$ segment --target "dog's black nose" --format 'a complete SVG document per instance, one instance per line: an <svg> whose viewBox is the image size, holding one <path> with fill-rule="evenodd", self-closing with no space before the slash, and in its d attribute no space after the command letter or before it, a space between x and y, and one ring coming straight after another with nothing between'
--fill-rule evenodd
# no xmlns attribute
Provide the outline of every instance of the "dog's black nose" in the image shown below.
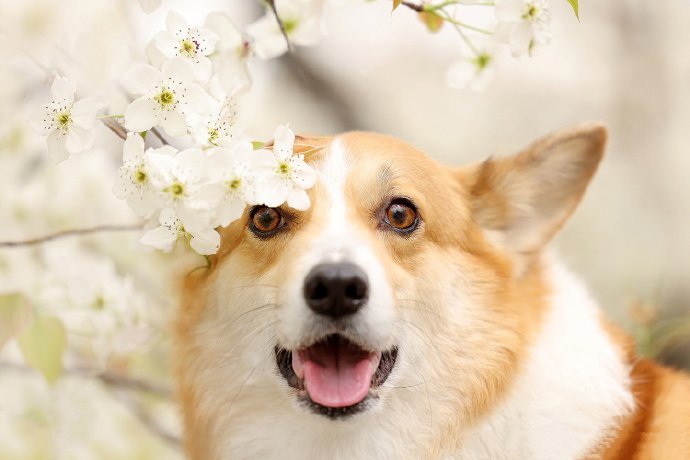
<svg viewBox="0 0 690 460"><path fill-rule="evenodd" d="M306 277L304 285L304 296L307 303L314 312L336 318L355 313L365 304L368 294L368 280L366 275L360 267L351 263L331 263L316 265Z"/></svg>

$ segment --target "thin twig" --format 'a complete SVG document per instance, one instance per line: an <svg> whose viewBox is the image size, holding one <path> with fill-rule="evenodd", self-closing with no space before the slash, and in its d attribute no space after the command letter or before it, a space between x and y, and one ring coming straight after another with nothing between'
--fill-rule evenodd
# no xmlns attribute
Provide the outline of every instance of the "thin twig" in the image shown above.
<svg viewBox="0 0 690 460"><path fill-rule="evenodd" d="M289 51L292 51L292 47L289 39L285 25L282 20L279 16L275 4L275 0L267 0L267 3L272 11L275 18L277 22L281 32L286 42Z"/></svg>
<svg viewBox="0 0 690 460"><path fill-rule="evenodd" d="M182 442L179 436L171 432L159 423L139 400L131 397L132 396L121 392L116 392L115 397L127 407L130 411L147 429L166 442L173 448L178 449L182 446Z"/></svg>
<svg viewBox="0 0 690 460"><path fill-rule="evenodd" d="M63 375L85 378L93 378L101 381L106 385L124 390L140 392L146 393L157 396L163 399L173 400L173 393L171 389L158 383L140 378L136 378L116 373L112 371L96 372L95 370L84 367L78 368L70 368L62 370ZM4 361L0 361L0 369L3 368L24 373L33 372L32 368L19 364Z"/></svg>
<svg viewBox="0 0 690 460"><path fill-rule="evenodd" d="M124 140L128 139L127 138L127 132L118 122L111 118L105 118L100 121L108 128L112 131L119 137Z"/></svg>
<svg viewBox="0 0 690 460"><path fill-rule="evenodd" d="M21 241L0 241L0 247L10 247L31 246L51 241L57 239L71 236L93 234L93 233L119 231L129 231L140 230L143 226L143 224L128 224L126 225L104 225L88 228L67 230L58 232L40 237Z"/></svg>
<svg viewBox="0 0 690 460"><path fill-rule="evenodd" d="M423 12L425 8L421 5L406 1L402 1L401 4L417 12Z"/></svg>
<svg viewBox="0 0 690 460"><path fill-rule="evenodd" d="M152 128L150 131L158 138L163 145L169 145L169 142L165 139L157 128Z"/></svg>

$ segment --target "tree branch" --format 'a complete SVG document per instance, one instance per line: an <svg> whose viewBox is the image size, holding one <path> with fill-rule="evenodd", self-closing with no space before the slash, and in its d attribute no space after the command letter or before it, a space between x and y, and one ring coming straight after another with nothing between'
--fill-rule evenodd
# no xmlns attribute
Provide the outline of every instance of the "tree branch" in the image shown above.
<svg viewBox="0 0 690 460"><path fill-rule="evenodd" d="M108 128L112 131L119 137L124 140L128 139L127 138L127 132L118 122L111 118L105 118L100 121Z"/></svg>
<svg viewBox="0 0 690 460"><path fill-rule="evenodd" d="M158 138L163 145L169 145L169 142L165 139L157 128L152 128L150 131Z"/></svg>
<svg viewBox="0 0 690 460"><path fill-rule="evenodd" d="M292 47L284 24L282 20L279 16L275 4L275 0L267 0L267 4L268 4L277 22L281 32L287 44L288 51L292 51Z"/></svg>
<svg viewBox="0 0 690 460"><path fill-rule="evenodd" d="M66 237L78 235L84 235L101 232L122 231L129 231L140 230L143 226L143 224L129 224L127 225L105 225L88 228L68 230L62 231L36 238L20 241L0 241L0 247L11 247L30 246L39 244Z"/></svg>
<svg viewBox="0 0 690 460"><path fill-rule="evenodd" d="M401 4L417 12L423 12L424 10L423 6L418 4L413 3L408 1L402 1Z"/></svg>
<svg viewBox="0 0 690 460"><path fill-rule="evenodd" d="M159 424L156 420L140 401L127 394L120 392L116 392L115 397L128 407L130 411L147 429L167 443L173 448L178 449L182 446L182 441L179 436L171 432Z"/></svg>
<svg viewBox="0 0 690 460"><path fill-rule="evenodd" d="M124 390L146 393L165 399L173 400L173 391L169 388L156 382L140 378L136 378L120 374L112 371L96 372L92 369L83 367L71 368L63 370L63 375L85 378L93 378L101 381L108 386ZM32 372L32 368L19 364L4 361L0 361L0 369L3 368L25 373Z"/></svg>

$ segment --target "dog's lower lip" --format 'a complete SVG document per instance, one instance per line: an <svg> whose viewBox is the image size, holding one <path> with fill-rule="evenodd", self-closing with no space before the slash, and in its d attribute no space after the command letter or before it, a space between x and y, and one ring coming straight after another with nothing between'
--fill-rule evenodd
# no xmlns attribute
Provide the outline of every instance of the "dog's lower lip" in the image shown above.
<svg viewBox="0 0 690 460"><path fill-rule="evenodd" d="M312 406L319 406L319 404L314 403L306 390L304 380L297 375L293 367L293 351L276 346L275 351L276 361L279 372L290 386L300 391L300 397L306 398ZM397 358L397 346L385 351L381 352L378 364L371 378L370 385L372 389L379 387L386 381L393 369ZM323 341L334 340L341 340L346 341L348 340L336 335L324 338ZM342 408L346 410L363 404L358 403ZM333 413L331 408L323 408L328 410L329 417ZM310 347L306 347L300 351L303 352Z"/></svg>

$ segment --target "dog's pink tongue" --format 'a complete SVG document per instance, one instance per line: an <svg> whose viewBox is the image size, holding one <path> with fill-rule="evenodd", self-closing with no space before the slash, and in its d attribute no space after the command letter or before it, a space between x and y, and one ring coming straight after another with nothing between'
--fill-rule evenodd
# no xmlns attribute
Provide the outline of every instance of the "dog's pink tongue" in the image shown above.
<svg viewBox="0 0 690 460"><path fill-rule="evenodd" d="M293 368L298 376L304 379L306 389L312 401L325 406L334 408L351 406L363 400L367 396L371 383L371 379L380 361L380 353L368 353L350 344L336 343L315 345L293 354Z"/></svg>

